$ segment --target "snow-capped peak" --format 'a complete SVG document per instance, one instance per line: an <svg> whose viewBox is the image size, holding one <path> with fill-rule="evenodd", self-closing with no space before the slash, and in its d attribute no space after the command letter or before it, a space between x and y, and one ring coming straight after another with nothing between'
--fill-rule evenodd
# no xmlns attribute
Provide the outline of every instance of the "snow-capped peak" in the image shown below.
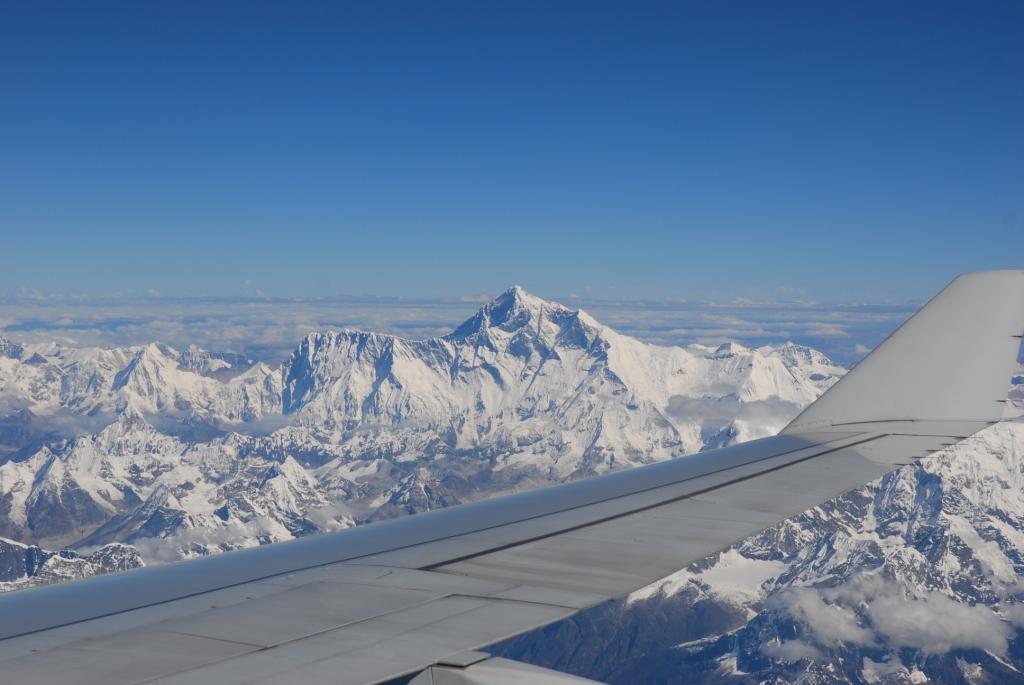
<svg viewBox="0 0 1024 685"><path fill-rule="evenodd" d="M176 369L178 365L177 354L174 350L159 343L155 342L144 346L138 350L131 362L115 376L112 388L116 390L132 385L146 384L151 390L153 385L164 381L162 375L172 369Z"/></svg>
<svg viewBox="0 0 1024 685"><path fill-rule="evenodd" d="M153 431L152 427L146 420L143 414L134 407L129 405L124 408L118 415L116 420L109 426L101 432L101 435L105 434L120 435L142 431L148 432Z"/></svg>
<svg viewBox="0 0 1024 685"><path fill-rule="evenodd" d="M23 347L0 334L0 357L5 357L13 359L20 359L24 352Z"/></svg>
<svg viewBox="0 0 1024 685"><path fill-rule="evenodd" d="M724 358L740 354L748 353L750 349L735 341L729 341L718 346L712 354L713 357L718 358Z"/></svg>
<svg viewBox="0 0 1024 685"><path fill-rule="evenodd" d="M545 319L562 319L574 315L575 311L557 303L547 301L529 293L518 285L514 285L479 310L476 314L461 325L448 338L455 340L463 339L488 329L498 329L508 332L524 329L537 330Z"/></svg>

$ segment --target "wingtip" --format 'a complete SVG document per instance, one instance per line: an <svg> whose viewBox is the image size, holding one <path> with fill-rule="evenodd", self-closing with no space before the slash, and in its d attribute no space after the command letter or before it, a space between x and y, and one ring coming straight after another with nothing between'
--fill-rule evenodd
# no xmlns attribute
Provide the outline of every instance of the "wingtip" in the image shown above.
<svg viewBox="0 0 1024 685"><path fill-rule="evenodd" d="M791 432L813 426L900 420L981 422L1001 418L1001 412L995 412L1000 397L1005 397L1020 348L1020 336L1024 331L1024 270L1002 270L962 274L924 306L850 372L784 429Z"/></svg>
<svg viewBox="0 0 1024 685"><path fill-rule="evenodd" d="M963 273L954 278L952 283L962 280L968 280L988 278L1024 278L1024 269L1002 269L1000 270L988 270L968 272Z"/></svg>

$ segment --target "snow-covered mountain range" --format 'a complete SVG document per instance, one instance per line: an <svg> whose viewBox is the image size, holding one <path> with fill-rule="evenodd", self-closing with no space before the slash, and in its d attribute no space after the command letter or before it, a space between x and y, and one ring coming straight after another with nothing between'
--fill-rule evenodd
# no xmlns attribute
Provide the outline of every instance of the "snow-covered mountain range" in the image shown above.
<svg viewBox="0 0 1024 685"><path fill-rule="evenodd" d="M70 348L54 344L21 346L5 341L0 366L0 400L5 408L0 436L9 457L0 467L0 535L26 542L85 548L112 542L137 544L147 559L170 559L283 539L470 500L513 489L567 480L698 451L707 446L771 433L837 379L843 371L814 350L794 345L748 349L739 345L658 347L617 334L582 312L539 299L516 287L498 297L447 336L417 341L361 331L328 331L308 335L280 368L191 348L182 353L158 343L123 349Z"/></svg>
<svg viewBox="0 0 1024 685"><path fill-rule="evenodd" d="M93 575L133 569L142 566L143 562L137 550L129 545L115 544L106 545L84 555L67 549L59 552L45 551L38 547L0 538L0 593L33 586L82 578Z"/></svg>
<svg viewBox="0 0 1024 685"><path fill-rule="evenodd" d="M350 329L313 333L277 368L238 355L154 344L118 349L79 348L62 344L20 344L0 336L0 537L0 590L277 541L623 468L774 433L845 373L816 350L788 343L751 349L741 345L660 347L618 334L582 312L545 301L515 286L445 336L420 341ZM1005 423L963 445L750 539L620 603L607 605L504 646L508 654L618 682L913 682L955 673L965 681L985 677L1002 682L1024 666L1024 639L1018 643L1017 574L1024 563L1024 427ZM945 637L950 653L922 651L923 638L891 620L897 604L941 626L944 615L996 637L974 644L955 631ZM1017 384L1013 397L1024 404L1024 383Z"/></svg>

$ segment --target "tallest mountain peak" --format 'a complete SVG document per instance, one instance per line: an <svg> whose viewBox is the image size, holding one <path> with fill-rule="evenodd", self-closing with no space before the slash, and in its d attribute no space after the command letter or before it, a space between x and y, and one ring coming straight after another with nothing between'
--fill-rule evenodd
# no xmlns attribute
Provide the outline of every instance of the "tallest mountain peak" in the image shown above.
<svg viewBox="0 0 1024 685"><path fill-rule="evenodd" d="M516 330L525 327L537 327L542 318L574 313L562 304L547 301L528 292L519 285L513 285L479 310L476 314L464 323L453 333L451 337L466 337L487 328L500 328L507 331Z"/></svg>
<svg viewBox="0 0 1024 685"><path fill-rule="evenodd" d="M494 305L499 305L507 303L524 308L539 308L547 306L554 307L563 307L560 304L549 302L528 292L521 286L516 284L505 291L489 304Z"/></svg>
<svg viewBox="0 0 1024 685"><path fill-rule="evenodd" d="M523 287L518 284L514 284L503 293L502 296L518 297L527 296L529 295Z"/></svg>

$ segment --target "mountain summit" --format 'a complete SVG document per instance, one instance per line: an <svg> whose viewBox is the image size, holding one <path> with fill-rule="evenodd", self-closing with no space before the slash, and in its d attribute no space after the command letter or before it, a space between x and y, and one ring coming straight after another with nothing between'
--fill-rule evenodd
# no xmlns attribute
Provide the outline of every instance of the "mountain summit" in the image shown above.
<svg viewBox="0 0 1024 685"><path fill-rule="evenodd" d="M464 339L487 328L496 328L509 332L525 328L539 329L545 319L557 322L573 316L576 312L560 304L544 300L527 292L520 285L514 285L482 308L473 316L456 329L449 337L453 339Z"/></svg>

